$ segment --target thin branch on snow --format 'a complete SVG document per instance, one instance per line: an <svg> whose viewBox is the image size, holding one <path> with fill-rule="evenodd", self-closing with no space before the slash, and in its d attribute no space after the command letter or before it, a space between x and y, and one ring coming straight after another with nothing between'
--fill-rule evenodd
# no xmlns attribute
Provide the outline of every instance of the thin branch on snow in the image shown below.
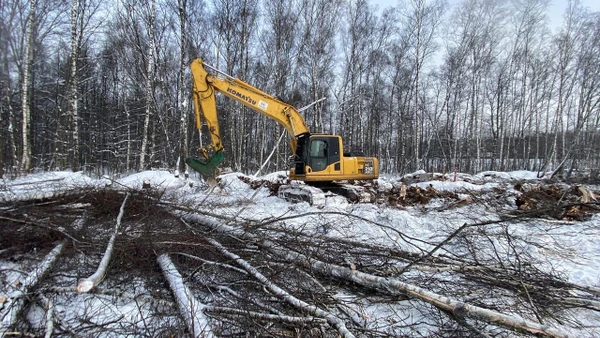
<svg viewBox="0 0 600 338"><path fill-rule="evenodd" d="M244 310L226 307L221 307L207 306L204 311L213 313L232 314L232 315L247 316L258 319L273 321L283 322L288 323L320 323L325 324L326 320L323 318L308 316L299 317L295 316L289 316L281 314L270 314Z"/></svg>
<svg viewBox="0 0 600 338"><path fill-rule="evenodd" d="M243 299L247 297L246 295L243 295L227 286L217 285L209 285L208 283L201 281L196 281L201 285L205 286L206 288L213 289L228 293L228 294L240 299ZM284 313L280 311L272 306L265 303L257 299L248 299L258 306L271 312L277 315L284 316Z"/></svg>
<svg viewBox="0 0 600 338"><path fill-rule="evenodd" d="M127 193L121 205L120 210L116 223L114 232L111 237L109 241L103 257L100 263L98 268L94 274L78 283L77 288L77 293L87 293L100 283L103 279L106 273L112 254L116 237L120 228L126 202L130 195L131 194Z"/></svg>
<svg viewBox="0 0 600 338"><path fill-rule="evenodd" d="M244 270L239 268L228 264L212 261L207 260L196 256L181 252L175 252L170 254L175 254L183 256L192 259L208 264L221 267L223 268L230 269L239 273L246 275L249 274Z"/></svg>

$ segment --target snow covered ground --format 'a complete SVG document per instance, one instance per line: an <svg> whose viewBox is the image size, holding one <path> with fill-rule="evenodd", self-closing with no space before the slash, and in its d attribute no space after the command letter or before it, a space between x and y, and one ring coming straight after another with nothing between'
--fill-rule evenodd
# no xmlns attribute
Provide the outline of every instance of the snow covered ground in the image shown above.
<svg viewBox="0 0 600 338"><path fill-rule="evenodd" d="M382 203L350 203L346 199L332 196L321 206L312 206L307 203L290 203L273 195L266 185L254 190L241 179L274 181L282 180L286 173L279 172L257 178L234 173L221 176L216 186L208 187L196 178L176 177L168 171L147 171L117 178L91 178L82 173L54 172L35 174L0 183L0 201L5 209L15 202L44 198L75 189L111 187L118 189L143 189L144 183L161 192L166 200L193 206L198 210L220 216L231 224L265 224L272 221L290 230L310 235L344 239L417 253L431 250L451 233L465 224L489 223L485 228L485 233L469 228L464 231L478 244L477 249L482 261L493 255L513 264L517 253L531 257L537 270L564 275L567 281L587 288L600 289L600 214L596 214L583 221L574 221L532 217L524 218L506 223L493 223L505 215L518 209L514 201L522 193L514 189L516 181L534 185L541 181L536 173L523 171L513 172L486 172L475 175L457 174L446 179L411 183L412 187L455 193L464 203L434 197L424 205L392 206ZM600 317L596 311L582 311L579 319L585 328L566 327L567 331L577 336L600 337ZM7 283L22 278L33 262L10 260L0 258L0 278ZM398 310L376 304L366 304L363 297L364 318L388 317L389 311ZM102 310L134 317L139 311L134 301L114 304ZM455 255L466 247L450 242L436 251L435 255ZM401 177L386 177L378 179L378 186L385 190L400 184ZM74 309L69 316L75 316L89 306L84 299L71 295ZM36 326L43 325L43 312L30 311L27 318ZM0 297L9 297L16 291L12 285L0 286ZM491 237L492 233L508 233L519 242L518 246L502 237ZM401 310L407 316L420 316L404 304ZM335 296L341 299L354 296L340 293ZM590 191L599 191L598 186L586 186ZM68 312L64 307L58 310Z"/></svg>

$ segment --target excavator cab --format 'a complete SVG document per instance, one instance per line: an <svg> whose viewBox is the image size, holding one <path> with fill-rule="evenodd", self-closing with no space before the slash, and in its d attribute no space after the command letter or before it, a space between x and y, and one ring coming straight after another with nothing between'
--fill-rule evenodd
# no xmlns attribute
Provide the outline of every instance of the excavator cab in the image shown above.
<svg viewBox="0 0 600 338"><path fill-rule="evenodd" d="M316 135L312 137L311 136L308 160L308 164L310 167L312 172L317 172L324 171L329 165L334 164L334 170L339 170L340 166L340 159L339 138L335 136Z"/></svg>
<svg viewBox="0 0 600 338"><path fill-rule="evenodd" d="M323 134L311 134L303 149L298 148L296 154L301 160L297 161L295 166L290 171L290 178L293 180L299 180L307 182L329 182L345 180L369 180L376 179L379 175L379 164L377 159L372 157L365 157L363 153L343 153L343 140L339 135Z"/></svg>

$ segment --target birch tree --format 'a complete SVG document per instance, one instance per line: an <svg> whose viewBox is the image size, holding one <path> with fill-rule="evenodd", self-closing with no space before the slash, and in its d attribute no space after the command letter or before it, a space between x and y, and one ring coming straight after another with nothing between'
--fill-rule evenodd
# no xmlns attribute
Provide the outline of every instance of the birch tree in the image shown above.
<svg viewBox="0 0 600 338"><path fill-rule="evenodd" d="M260 70L264 71L265 66L269 71L260 74L267 81L262 81L263 89L293 105L302 105L303 101L303 94L298 89L297 77L294 73L297 67L300 50L300 17L306 9L301 1L296 0L284 3L276 0L263 1L263 10L265 14L266 26L260 35L260 43L264 58L264 62ZM256 129L261 130L256 134L256 139L261 139L260 146L256 152L260 163L266 152L274 147L276 153L275 170L280 170L287 165L286 161L281 159L289 152L289 147L279 147L279 143L275 143L275 138L270 136L280 135L283 131L280 126L267 117L261 116L253 116L251 120L257 125Z"/></svg>
<svg viewBox="0 0 600 338"><path fill-rule="evenodd" d="M146 169L146 157L148 149L148 144L150 125L150 121L153 110L153 96L152 92L153 88L154 72L155 35L156 4L155 0L150 0L148 34L149 44L147 52L146 65L145 103L146 101L144 120L143 125L141 146L138 170L142 171Z"/></svg>
<svg viewBox="0 0 600 338"><path fill-rule="evenodd" d="M413 125L413 133L412 146L414 150L413 161L413 168L418 169L422 169L422 153L421 144L423 140L424 126L425 121L424 116L422 99L423 95L421 85L425 63L432 55L436 48L434 41L437 28L441 21L441 17L446 4L444 0L439 0L428 2L425 0L410 0L403 12L404 24L409 30L409 38L411 42L411 54L414 59L413 63L414 67L412 79L412 94L410 100L409 109L414 112Z"/></svg>
<svg viewBox="0 0 600 338"><path fill-rule="evenodd" d="M3 20L0 20L0 50L2 50L2 64L0 82L2 90L0 100L0 125L2 132L7 137L0 137L0 178L8 166L10 171L14 175L19 165L17 146L17 141L15 137L15 120L13 82L11 75L11 66L9 62L9 54L10 46L15 44L9 41L13 38L10 33L17 29L17 21L19 17L20 6L20 2L14 1L9 5L5 2L0 2L0 11L3 15Z"/></svg>
<svg viewBox="0 0 600 338"><path fill-rule="evenodd" d="M92 18L97 12L100 5L100 1L90 0L72 0L70 11L70 43L69 62L67 82L68 84L66 96L67 100L66 109L59 116L55 143L54 160L55 165L59 168L69 167L74 171L80 170L80 149L81 145L80 138L80 118L79 104L82 99L79 92L80 78L80 57L83 49L88 42L89 38L94 32L97 27L96 23L92 22Z"/></svg>
<svg viewBox="0 0 600 338"><path fill-rule="evenodd" d="M329 85L334 79L335 58L337 47L335 43L336 32L339 28L338 17L341 13L342 2L338 0L305 0L302 6L304 8L300 16L300 39L299 56L297 68L299 86L307 92L304 104L309 104L325 97L329 99L332 93ZM305 112L308 125L318 132L333 131L332 104L330 99L314 106Z"/></svg>
<svg viewBox="0 0 600 338"><path fill-rule="evenodd" d="M557 95L557 101L554 113L552 130L554 135L551 153L547 155L548 160L547 165L551 163L555 174L561 172L563 167L566 153L566 133L567 129L566 120L566 116L569 111L569 103L573 90L575 75L575 60L577 40L579 39L579 32L578 27L581 23L581 10L579 0L569 0L567 9L564 18L564 26L556 38L555 43L557 52L556 71L558 78L558 82L556 85Z"/></svg>
<svg viewBox="0 0 600 338"><path fill-rule="evenodd" d="M21 97L22 121L22 131L21 135L22 149L22 153L20 167L20 172L25 173L31 169L32 151L30 142L31 116L31 112L29 91L31 87L31 71L33 60L33 46L34 40L33 36L37 4L37 0L30 0L29 5L29 12L27 22L27 28L25 36L25 41L24 66L21 86L22 92Z"/></svg>
<svg viewBox="0 0 600 338"><path fill-rule="evenodd" d="M229 74L252 84L251 72L252 58L252 49L256 36L259 4L257 0L234 1L230 0L221 0L214 3L215 7L212 13L212 22L214 22L214 41L216 50L218 54L215 59L213 65ZM221 116L224 144L229 146L232 162L228 164L226 159L225 165L229 164L236 170L242 170L248 167L249 159L248 152L251 151L250 132L246 126L248 118L252 119L256 118L255 113L248 113L248 109L237 103L227 100L220 103L219 111ZM207 62L211 63L210 59L206 58Z"/></svg>
<svg viewBox="0 0 600 338"><path fill-rule="evenodd" d="M181 117L180 124L180 160L181 164L177 170L184 169L185 165L183 160L189 155L188 141L188 125L189 111L187 108L187 99L189 96L189 91L185 81L186 77L184 75L188 66L187 64L190 59L187 54L187 42L188 38L186 33L188 21L188 0L177 0L180 35L180 62L179 85L180 89L179 94L180 99L178 100Z"/></svg>
<svg viewBox="0 0 600 338"><path fill-rule="evenodd" d="M343 13L346 20L342 39L343 67L339 93L336 94L339 102L338 125L340 132L345 138L346 151L360 150L356 147L362 147L364 138L363 129L365 106L363 87L366 83L365 74L368 70L367 62L372 50L372 37L375 32L376 16L372 7L364 0L357 0L349 2Z"/></svg>

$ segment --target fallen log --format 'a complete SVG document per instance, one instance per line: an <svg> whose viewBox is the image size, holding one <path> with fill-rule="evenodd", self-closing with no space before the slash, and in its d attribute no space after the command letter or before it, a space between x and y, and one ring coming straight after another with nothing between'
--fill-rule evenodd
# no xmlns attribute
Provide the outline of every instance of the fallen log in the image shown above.
<svg viewBox="0 0 600 338"><path fill-rule="evenodd" d="M504 327L516 331L522 331L537 335L553 337L573 337L568 333L548 325L544 325L528 320L516 315L509 315L466 303L452 298L437 294L412 284L406 283L394 278L387 278L365 273L337 265L326 263L306 256L300 253L292 253L288 250L280 248L276 243L256 237L244 231L242 226L234 227L206 218L199 219L195 220L217 232L224 234L257 242L262 246L286 261L302 265L309 269L324 275L353 282L364 287L386 293L400 293L405 294L430 304L444 311L450 312L459 317L468 317Z"/></svg>
<svg viewBox="0 0 600 338"><path fill-rule="evenodd" d="M209 325L208 320L203 313L206 306L197 300L193 295L191 291L183 282L183 278L167 254L162 254L157 259L159 264L176 300L178 307L187 327L193 337L198 337L209 338L214 336L213 332Z"/></svg>
<svg viewBox="0 0 600 338"><path fill-rule="evenodd" d="M20 290L9 293L3 308L0 312L1 323L0 328L0 336L7 334L9 329L16 324L19 315L22 311L26 303L24 296L32 292L36 286L52 267L61 253L67 240L63 240L57 245L46 255L44 259L34 270L30 272L21 285Z"/></svg>
<svg viewBox="0 0 600 338"><path fill-rule="evenodd" d="M246 261L237 255L229 251L222 245L214 239L209 238L205 239L225 256L233 260L251 275L258 280L271 292L278 297L284 300L289 304L303 311L306 311L310 313L314 316L326 319L329 324L330 325L338 330L339 334L343 337L355 337L346 327L343 321L331 313L313 305L311 305L297 298L273 283L255 268Z"/></svg>
<svg viewBox="0 0 600 338"><path fill-rule="evenodd" d="M103 279L106 273L107 268L111 258L114 245L118 232L120 228L122 218L124 214L124 210L126 202L130 195L128 192L124 200L121 205L119 215L118 215L114 231L109 241L106 249L102 259L95 273L89 277L79 282L77 286L77 293L87 293L99 284Z"/></svg>
<svg viewBox="0 0 600 338"><path fill-rule="evenodd" d="M368 288L386 292L395 291L411 296L433 305L441 310L448 311L459 317L469 317L498 325L519 331L525 331L535 335L542 335L552 337L572 337L569 333L563 331L552 327L548 325L543 325L523 318L515 315L508 315L495 311L466 303L452 298L437 294L412 284L406 283L394 278L387 278L365 273L347 268L305 257L303 264L322 274L350 281Z"/></svg>

